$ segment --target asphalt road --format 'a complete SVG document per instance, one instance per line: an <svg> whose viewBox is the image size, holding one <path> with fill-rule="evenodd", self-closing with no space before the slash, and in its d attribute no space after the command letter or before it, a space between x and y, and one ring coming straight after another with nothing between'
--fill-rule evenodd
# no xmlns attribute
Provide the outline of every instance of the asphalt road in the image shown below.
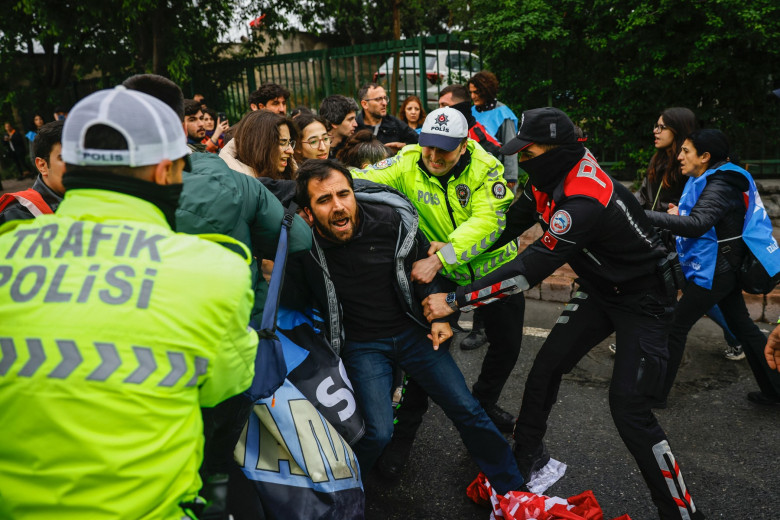
<svg viewBox="0 0 780 520"><path fill-rule="evenodd" d="M705 318L690 333L685 357L666 409L655 412L666 432L696 506L710 518L769 520L780 518L780 407L762 408L747 401L746 393L757 389L746 361L727 361L721 354L726 345L717 326ZM546 441L552 457L569 465L565 475L544 494L551 496L569 497L592 489L608 520L627 513L634 520L658 518L648 492L635 463L619 437L609 414L607 389L612 367L607 341L593 349L563 381L550 421ZM453 426L436 405L430 407L413 448L412 458L400 483L392 486L373 472L364 477L368 520L488 520L490 511L469 501L464 490L478 473ZM563 304L528 300L525 321L526 332L520 358L498 403L513 413L519 410L525 377L547 331L553 326ZM467 352L459 349L460 334L451 350L470 387L477 377L485 347ZM765 330L772 325L758 324Z"/></svg>

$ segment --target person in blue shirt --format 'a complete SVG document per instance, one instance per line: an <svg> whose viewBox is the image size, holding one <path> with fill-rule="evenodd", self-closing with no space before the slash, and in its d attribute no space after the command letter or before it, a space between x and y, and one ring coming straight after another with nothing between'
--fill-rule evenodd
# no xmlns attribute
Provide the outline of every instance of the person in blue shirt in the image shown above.
<svg viewBox="0 0 780 520"><path fill-rule="evenodd" d="M470 78L467 85L473 103L472 113L477 122L481 123L490 134L502 144L506 144L514 138L518 130L518 119L511 109L496 99L499 83L497 77L490 71L480 71ZM518 179L518 161L516 155L503 155L500 159L504 166L504 177L507 183L507 187L514 192L516 188Z"/></svg>

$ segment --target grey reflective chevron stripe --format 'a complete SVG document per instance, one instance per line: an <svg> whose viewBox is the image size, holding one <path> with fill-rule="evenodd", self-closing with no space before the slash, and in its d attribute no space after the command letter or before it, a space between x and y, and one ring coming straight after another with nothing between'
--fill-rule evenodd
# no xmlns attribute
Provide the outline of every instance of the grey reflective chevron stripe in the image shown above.
<svg viewBox="0 0 780 520"><path fill-rule="evenodd" d="M45 361L46 357L40 340L33 338L27 338L26 342L30 353L30 358L28 361L20 371L18 376L23 377L29 377L33 376Z"/></svg>
<svg viewBox="0 0 780 520"><path fill-rule="evenodd" d="M190 380L186 385L188 387L195 386L198 381L198 377L201 375L205 375L207 372L209 360L206 358L195 356L195 372L193 376Z"/></svg>
<svg viewBox="0 0 780 520"><path fill-rule="evenodd" d="M502 211L496 211L497 221L497 229L492 231L488 236L481 239L478 244L473 244L470 250L468 248L462 252L460 258L463 263L467 263L480 254L484 252L495 242L506 227L506 222L505 213Z"/></svg>
<svg viewBox="0 0 780 520"><path fill-rule="evenodd" d="M49 378L58 379L65 379L80 365L83 359L74 341L68 340L56 340L56 343L62 355L62 360L58 366L48 375Z"/></svg>
<svg viewBox="0 0 780 520"><path fill-rule="evenodd" d="M95 342L95 346L99 355L100 355L102 362L87 378L87 380L98 381L104 381L115 372L117 368L121 365L121 361L117 351L116 346L112 343Z"/></svg>
<svg viewBox="0 0 780 520"><path fill-rule="evenodd" d="M457 283L462 280L470 281L470 275L453 271L453 272L443 275L447 278Z"/></svg>
<svg viewBox="0 0 780 520"><path fill-rule="evenodd" d="M157 365L151 349L146 347L132 346L133 350L139 364L138 368L123 381L127 383L139 384L144 382L156 369Z"/></svg>
<svg viewBox="0 0 780 520"><path fill-rule="evenodd" d="M2 353L2 360L0 363L0 376L4 376L17 358L16 350L12 338L0 338L0 350Z"/></svg>
<svg viewBox="0 0 780 520"><path fill-rule="evenodd" d="M184 355L182 353L178 352L167 351L167 355L171 366L171 372L157 385L163 387L171 387L176 384L187 371L187 367Z"/></svg>
<svg viewBox="0 0 780 520"><path fill-rule="evenodd" d="M84 379L88 381L104 382L122 366L122 360L115 344L110 342L93 342L102 362ZM62 359L47 377L54 379L67 379L85 361L75 341L71 340L57 339L55 341ZM140 384L147 380L149 376L157 370L158 366L151 347L133 346L132 348L138 363L137 368L123 382L133 384ZM30 377L36 374L47 358L42 341L37 338L26 338L30 356L18 374L22 377ZM179 383L188 371L186 356L183 352L167 351L167 355L171 368L170 372L157 384L161 387L171 387ZM0 376L6 376L18 358L14 340L3 336L0 340ZM196 386L199 376L206 374L209 362L207 358L196 357L194 364L195 373L186 386Z"/></svg>

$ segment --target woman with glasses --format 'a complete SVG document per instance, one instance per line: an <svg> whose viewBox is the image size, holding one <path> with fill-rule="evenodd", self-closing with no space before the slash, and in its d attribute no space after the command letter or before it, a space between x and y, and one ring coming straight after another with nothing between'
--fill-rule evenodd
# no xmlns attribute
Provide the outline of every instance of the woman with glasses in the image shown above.
<svg viewBox="0 0 780 520"><path fill-rule="evenodd" d="M293 122L278 114L265 110L258 110L248 114L239 122L234 138L220 151L220 157L233 169L251 176L293 180L297 166L293 157L297 136L297 130Z"/></svg>
<svg viewBox="0 0 780 520"><path fill-rule="evenodd" d="M672 107L663 110L653 128L654 144L656 151L651 160L640 188L636 193L637 198L644 208L665 213L670 203L677 204L681 195L687 179L681 172L678 157L681 147L686 137L699 127L693 112L687 108L681 107Z"/></svg>
<svg viewBox="0 0 780 520"><path fill-rule="evenodd" d="M295 150L295 161L300 164L309 159L327 159L329 156L331 138L327 130L327 124L324 119L311 113L301 113L293 119L300 132L300 142Z"/></svg>
<svg viewBox="0 0 780 520"><path fill-rule="evenodd" d="M654 144L656 151L651 160L640 188L636 193L636 197L645 209L665 213L671 205L677 205L688 178L681 171L681 165L678 157L685 138L698 128L696 117L690 109L683 107L671 107L662 111L653 129ZM727 359L734 361L744 359L745 355L739 341L730 330L720 309L716 305L706 313L710 318L723 329L724 339L727 344L724 354ZM662 230L662 235L670 252L675 250L674 236L668 231Z"/></svg>
<svg viewBox="0 0 780 520"><path fill-rule="evenodd" d="M697 130L685 138L678 155L680 172L688 178L678 204L670 204L667 212L645 211L654 226L669 230L677 236L677 248L686 282L682 297L678 303L669 333L669 357L665 391L668 396L682 358L688 333L697 320L715 304L719 305L731 329L744 346L745 356L761 390L748 393L747 398L758 405L780 405L780 374L769 369L763 353L767 339L750 317L736 274L748 249L746 240L755 245L750 248L757 257L771 236L771 225L756 190L755 184L749 173L730 161L728 139L718 129Z"/></svg>

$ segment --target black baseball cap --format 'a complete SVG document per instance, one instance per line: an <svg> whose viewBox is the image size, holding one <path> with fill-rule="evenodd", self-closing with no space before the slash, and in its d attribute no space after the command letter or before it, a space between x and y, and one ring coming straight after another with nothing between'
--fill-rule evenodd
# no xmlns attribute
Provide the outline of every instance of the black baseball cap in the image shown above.
<svg viewBox="0 0 780 520"><path fill-rule="evenodd" d="M500 153L504 155L513 155L534 143L545 144L572 144L578 142L578 136L574 124L564 112L554 107L545 107L523 111L517 136L500 148Z"/></svg>

